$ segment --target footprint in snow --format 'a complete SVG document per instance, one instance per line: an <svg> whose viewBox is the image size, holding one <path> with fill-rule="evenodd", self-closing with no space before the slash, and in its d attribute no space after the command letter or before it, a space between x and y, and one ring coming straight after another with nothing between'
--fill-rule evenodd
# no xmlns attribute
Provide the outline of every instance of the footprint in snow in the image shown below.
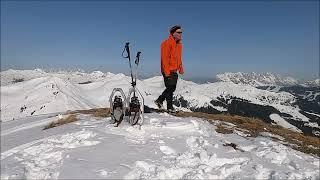
<svg viewBox="0 0 320 180"><path fill-rule="evenodd" d="M169 155L176 154L176 151L173 149L167 146L160 146L160 149L164 154Z"/></svg>
<svg viewBox="0 0 320 180"><path fill-rule="evenodd" d="M154 118L150 118L150 124L151 126L160 127L165 126L165 122L161 119Z"/></svg>

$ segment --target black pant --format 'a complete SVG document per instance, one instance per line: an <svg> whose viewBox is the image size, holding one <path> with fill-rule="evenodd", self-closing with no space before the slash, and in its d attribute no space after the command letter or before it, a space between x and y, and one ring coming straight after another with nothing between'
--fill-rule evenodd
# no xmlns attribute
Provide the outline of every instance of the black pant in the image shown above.
<svg viewBox="0 0 320 180"><path fill-rule="evenodd" d="M173 93L176 89L176 86L178 78L178 74L175 72L171 72L169 76L167 77L163 74L162 74L163 76L166 89L163 92L158 98L157 101L161 103L165 100L166 100L167 104L167 109L173 109Z"/></svg>

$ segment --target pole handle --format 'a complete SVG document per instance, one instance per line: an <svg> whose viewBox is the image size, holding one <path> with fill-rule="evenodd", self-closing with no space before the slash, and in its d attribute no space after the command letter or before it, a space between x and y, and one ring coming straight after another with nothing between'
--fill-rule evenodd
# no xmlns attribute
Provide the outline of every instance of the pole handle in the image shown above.
<svg viewBox="0 0 320 180"><path fill-rule="evenodd" d="M141 52L139 52L141 51L137 52L135 63L138 67L138 65L140 60L140 56Z"/></svg>
<svg viewBox="0 0 320 180"><path fill-rule="evenodd" d="M126 42L125 46L122 53L122 57L127 58L129 58L130 61L130 55L129 42ZM124 56L124 53L126 50L127 56Z"/></svg>

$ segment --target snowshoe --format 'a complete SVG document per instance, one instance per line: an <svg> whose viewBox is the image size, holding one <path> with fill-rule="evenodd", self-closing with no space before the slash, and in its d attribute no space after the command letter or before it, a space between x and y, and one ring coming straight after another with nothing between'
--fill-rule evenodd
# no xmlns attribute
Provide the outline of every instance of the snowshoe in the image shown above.
<svg viewBox="0 0 320 180"><path fill-rule="evenodd" d="M134 87L130 89L127 101L128 103L128 110L129 122L131 125L135 125L137 124L142 125L144 118L144 99L139 90ZM140 97L136 96L137 93ZM130 102L129 100L130 97ZM132 95L133 93L133 97Z"/></svg>
<svg viewBox="0 0 320 180"><path fill-rule="evenodd" d="M135 96L131 98L131 101L129 107L129 122L131 125L135 125L137 124L140 117L141 112L140 107L141 106L139 100L136 96Z"/></svg>
<svg viewBox="0 0 320 180"><path fill-rule="evenodd" d="M110 97L110 101L111 115L112 122L110 122L117 125L115 125L117 128L122 121L124 117L125 113L125 109L126 109L124 101L125 99L125 94L124 94L122 89L120 88L114 88L112 93ZM120 92L122 95L114 95L116 92ZM113 96L114 96L114 99L112 101Z"/></svg>

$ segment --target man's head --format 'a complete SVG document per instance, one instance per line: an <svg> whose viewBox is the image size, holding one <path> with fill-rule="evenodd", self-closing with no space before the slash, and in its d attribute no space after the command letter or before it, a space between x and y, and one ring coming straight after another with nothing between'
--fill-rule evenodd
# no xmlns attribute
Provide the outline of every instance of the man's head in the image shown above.
<svg viewBox="0 0 320 180"><path fill-rule="evenodd" d="M176 41L181 41L182 37L182 29L180 25L176 25L172 27L171 26L170 33L174 38Z"/></svg>

